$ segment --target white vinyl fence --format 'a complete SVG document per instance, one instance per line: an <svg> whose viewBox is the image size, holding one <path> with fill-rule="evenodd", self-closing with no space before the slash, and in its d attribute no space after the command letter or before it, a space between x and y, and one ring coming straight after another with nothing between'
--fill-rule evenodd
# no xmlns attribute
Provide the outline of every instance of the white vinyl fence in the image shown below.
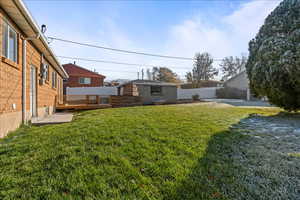
<svg viewBox="0 0 300 200"><path fill-rule="evenodd" d="M216 98L216 90L220 88L221 87L209 87L205 88L200 88L188 89L184 89L178 88L177 91L177 99L192 99L192 96L195 95L199 95L200 100L201 99L208 98Z"/></svg>
<svg viewBox="0 0 300 200"><path fill-rule="evenodd" d="M95 95L104 96L117 95L117 87L71 87L73 88L67 87L66 90L66 95Z"/></svg>
<svg viewBox="0 0 300 200"><path fill-rule="evenodd" d="M117 87L71 87L73 88L67 87L66 90L66 95L71 95L69 96L75 95L96 95L100 96L107 97L111 95L117 95ZM209 88L204 88L186 89L182 89L178 88L177 91L177 99L192 99L192 96L198 94L200 98L216 98L216 90L221 87L207 87ZM80 98L79 96L77 97Z"/></svg>

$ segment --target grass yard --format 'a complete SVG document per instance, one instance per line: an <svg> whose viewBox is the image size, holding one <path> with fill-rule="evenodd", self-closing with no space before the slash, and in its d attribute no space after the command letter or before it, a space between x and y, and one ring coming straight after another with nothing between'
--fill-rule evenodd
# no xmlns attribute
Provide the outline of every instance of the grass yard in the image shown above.
<svg viewBox="0 0 300 200"><path fill-rule="evenodd" d="M236 146L248 140L250 136L244 135L231 127L250 115L256 113L267 116L276 115L280 110L270 108L264 109L224 107L201 105L175 105L171 106L152 106L97 110L78 113L72 123L37 127L22 127L7 137L0 140L0 199L144 199L229 199L246 196L255 197L248 188L238 182L239 173L247 170L234 162L233 152ZM299 156L287 156L291 159L300 159Z"/></svg>

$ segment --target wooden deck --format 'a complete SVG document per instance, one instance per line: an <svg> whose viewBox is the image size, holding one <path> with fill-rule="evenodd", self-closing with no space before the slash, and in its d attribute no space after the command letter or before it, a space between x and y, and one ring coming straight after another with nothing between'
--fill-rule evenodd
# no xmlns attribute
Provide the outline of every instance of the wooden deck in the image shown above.
<svg viewBox="0 0 300 200"><path fill-rule="evenodd" d="M109 104L73 104L75 105L69 104L61 104L56 106L56 110L86 110L99 109L110 108L113 107Z"/></svg>
<svg viewBox="0 0 300 200"><path fill-rule="evenodd" d="M108 96L92 95L64 95L64 99L61 103L57 103L56 110L85 110L100 109L116 107L133 106L142 105L141 97L137 96L122 96L112 95Z"/></svg>

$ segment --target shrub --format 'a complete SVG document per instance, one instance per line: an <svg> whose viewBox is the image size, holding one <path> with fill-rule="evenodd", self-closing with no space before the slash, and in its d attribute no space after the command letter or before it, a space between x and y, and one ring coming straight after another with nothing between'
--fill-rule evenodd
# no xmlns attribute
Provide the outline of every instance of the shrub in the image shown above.
<svg viewBox="0 0 300 200"><path fill-rule="evenodd" d="M200 97L197 93L196 95L192 95L192 97L193 101L197 101L201 98Z"/></svg>
<svg viewBox="0 0 300 200"><path fill-rule="evenodd" d="M295 111L300 109L300 11L300 0L284 0L266 19L264 25L260 28L259 32L253 40L249 44L249 58L246 66L247 72L250 82L250 87L253 94L258 97L267 96L270 102L289 111Z"/></svg>

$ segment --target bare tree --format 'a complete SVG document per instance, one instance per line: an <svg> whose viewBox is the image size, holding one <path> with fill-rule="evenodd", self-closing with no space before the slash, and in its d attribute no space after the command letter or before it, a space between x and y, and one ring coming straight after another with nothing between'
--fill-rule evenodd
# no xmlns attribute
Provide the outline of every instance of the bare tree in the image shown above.
<svg viewBox="0 0 300 200"><path fill-rule="evenodd" d="M159 72L159 68L157 67L153 67L152 70L152 80L157 80L157 77Z"/></svg>
<svg viewBox="0 0 300 200"><path fill-rule="evenodd" d="M185 76L187 81L188 82L192 83L193 81L194 83L193 76L192 72L187 72Z"/></svg>
<svg viewBox="0 0 300 200"><path fill-rule="evenodd" d="M225 80L226 80L234 76L244 70L245 70L245 66L247 62L247 57L245 56L240 57L236 57L228 56L230 57L225 57L222 61L220 65L223 75L222 79Z"/></svg>
<svg viewBox="0 0 300 200"><path fill-rule="evenodd" d="M206 53L196 53L194 67L192 71L193 77L192 75L194 82L195 80L198 84L202 80L209 80L213 78L214 78L214 76L218 75L218 71L217 69L213 67L213 59L210 54Z"/></svg>
<svg viewBox="0 0 300 200"><path fill-rule="evenodd" d="M151 69L147 69L146 71L147 77L148 80L152 80L153 76L152 78L152 74L150 70Z"/></svg>
<svg viewBox="0 0 300 200"><path fill-rule="evenodd" d="M166 67L153 67L152 72L152 80L157 80L166 82L179 83L180 81L180 80L177 74L175 73L170 69Z"/></svg>

